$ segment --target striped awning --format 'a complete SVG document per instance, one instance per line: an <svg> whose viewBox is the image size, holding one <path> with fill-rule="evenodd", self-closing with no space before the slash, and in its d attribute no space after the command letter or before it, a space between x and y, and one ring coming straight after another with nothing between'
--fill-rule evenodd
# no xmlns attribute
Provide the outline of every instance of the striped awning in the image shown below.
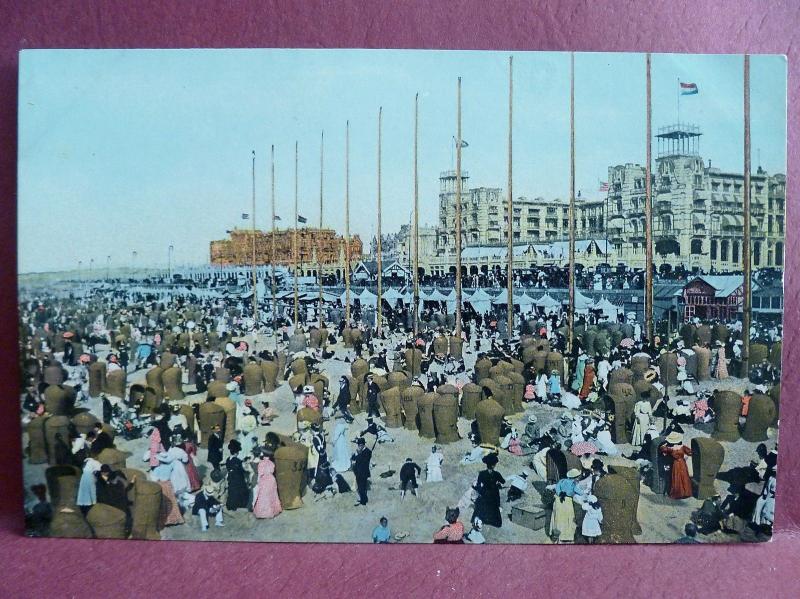
<svg viewBox="0 0 800 599"><path fill-rule="evenodd" d="M721 219L721 224L723 228L734 227L743 227L743 219L741 215L723 215Z"/></svg>

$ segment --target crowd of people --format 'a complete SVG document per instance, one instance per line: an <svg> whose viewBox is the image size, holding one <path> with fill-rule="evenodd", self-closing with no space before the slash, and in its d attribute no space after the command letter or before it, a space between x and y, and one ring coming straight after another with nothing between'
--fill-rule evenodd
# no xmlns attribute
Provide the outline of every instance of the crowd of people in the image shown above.
<svg viewBox="0 0 800 599"><path fill-rule="evenodd" d="M663 542L695 542L707 534L719 539L763 540L772 533L777 462L776 417L762 423L765 397L773 402L780 380L780 361L769 354L743 368L740 322L689 322L669 336L646 339L640 322L630 315L611 321L597 314L576 317L571 345L564 310L518 320L510 335L502 315L465 310L459 329L442 307L423 311L418 335L413 334L413 312L401 304L384 312L380 330L373 314L355 307L347 323L341 303L330 304L321 321L332 325L320 332L318 311L301 311L303 322L292 326L292 303L282 303L276 329L254 326L246 301L175 296L167 300L98 287L83 297L31 289L20 304L22 423L27 427L54 417L69 416L69 422L46 442L48 464L76 468L75 500L55 502L43 472L30 469L26 510L30 534L46 534L60 513L88 515L100 503L125 513L125 535L135 528L131 492L143 479L160 486L162 499L157 529L189 525L203 535L226 525L226 516L247 511L257 520L273 520L296 505L286 505L289 483L316 503L350 496L353 509L368 507L372 494L390 492L403 502L422 501L448 478L469 483L438 506L445 519L429 536L435 543L492 542L494 529L521 523L526 513L545 513L545 534L556 543L619 542L616 531L608 530L608 512L618 512L622 498L608 489L634 470L637 502L641 483L669 501L698 501L681 538L658 538ZM426 393L456 394L459 436L468 440L468 449L459 455L416 434L420 425L412 423L414 443L396 428L420 415L402 413L394 419L383 399L390 373L403 372L407 387ZM733 445L743 432L749 444L759 440L751 463L719 462L710 490L698 491L699 468L692 447L696 438L708 439L738 455L743 449ZM478 387L481 402L497 402L503 409L496 435L466 404L466 386ZM282 446L302 447L303 478L287 483L276 455ZM782 333L779 325L755 325L750 336L774 353ZM392 532L386 515L370 531L373 543L402 542L410 533ZM504 370L520 376L513 400L499 396L495 373ZM247 376L267 363L278 367L275 390L263 380L253 388ZM146 378L152 371L178 368L176 384L151 385ZM205 429L206 403L223 406L227 421ZM124 467L108 458L115 446L141 448ZM720 393L733 393L738 402L732 431L728 429L731 398ZM120 389L109 383L115 371L123 374ZM386 468L375 476L376 451ZM86 413L95 418L85 430ZM280 399L288 386L291 400Z"/></svg>

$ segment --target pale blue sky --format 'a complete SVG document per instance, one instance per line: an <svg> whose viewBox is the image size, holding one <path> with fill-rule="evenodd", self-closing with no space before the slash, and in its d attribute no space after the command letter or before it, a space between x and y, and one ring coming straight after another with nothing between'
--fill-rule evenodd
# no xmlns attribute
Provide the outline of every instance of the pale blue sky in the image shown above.
<svg viewBox="0 0 800 599"><path fill-rule="evenodd" d="M251 149L256 149L257 227L269 227L269 147L275 144L277 211L286 227L293 221L294 141L300 145L300 213L316 224L319 218L319 136L325 130L325 224L343 232L345 119L351 122L351 231L368 238L375 230L377 111L383 105L383 176L384 232L396 231L409 217L412 206L413 99L420 92L419 176L422 222L436 223L439 172L452 167L451 145L456 123L456 78L462 76L463 137L469 144L462 156L472 186L506 187L507 150L508 52L329 50L158 50L82 51L33 50L21 52L19 118L19 271L26 272L77 268L78 260L103 268L110 253L113 266L128 265L135 249L137 266L165 266L170 242L175 246L175 263L207 263L209 240L223 238L251 209ZM576 54L576 180L585 197L598 197L598 180L606 180L608 165L645 161L645 58L643 54ZM514 195L567 197L569 178L569 53L514 52ZM681 119L702 126L701 154L723 170L742 170L742 56L723 55L653 55L653 129L676 120L677 79L697 83L700 94L681 98ZM758 56L751 59L753 165L760 147L761 163L769 172L786 172L786 64L782 56Z"/></svg>

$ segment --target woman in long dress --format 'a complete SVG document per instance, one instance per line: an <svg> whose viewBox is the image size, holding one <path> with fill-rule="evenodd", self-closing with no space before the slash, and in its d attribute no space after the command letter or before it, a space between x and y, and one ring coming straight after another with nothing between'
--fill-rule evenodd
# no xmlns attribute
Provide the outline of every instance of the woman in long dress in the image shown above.
<svg viewBox="0 0 800 599"><path fill-rule="evenodd" d="M438 447L434 445L426 463L427 479L426 477L427 482L439 482L443 480L441 469L441 465L444 459L442 454L438 451Z"/></svg>
<svg viewBox="0 0 800 599"><path fill-rule="evenodd" d="M572 383L569 387L574 391L579 391L583 383L584 379L584 375L586 360L588 360L588 356L582 352L578 357L575 373Z"/></svg>
<svg viewBox="0 0 800 599"><path fill-rule="evenodd" d="M634 424L631 442L632 445L642 446L644 440L644 436L647 432L652 414L652 407L649 400L643 399L636 403L634 407Z"/></svg>
<svg viewBox="0 0 800 599"><path fill-rule="evenodd" d="M78 490L77 499L77 504L85 514L97 501L96 494L96 477L95 473L99 471L101 466L100 462L91 457L85 459Z"/></svg>
<svg viewBox="0 0 800 599"><path fill-rule="evenodd" d="M231 455L227 460L225 464L228 475L228 495L226 504L226 508L232 511L241 508L247 508L249 504L249 490L246 479L246 474L241 459L237 456L241 450L241 446L236 439L232 439L229 443L229 450Z"/></svg>
<svg viewBox="0 0 800 599"><path fill-rule="evenodd" d="M573 543L576 530L575 515L572 497L563 492L556 497L553 504L550 525L550 531L551 535L557 537L557 544Z"/></svg>
<svg viewBox="0 0 800 599"><path fill-rule="evenodd" d="M149 478L160 485L162 490L162 497L160 515L160 527L185 523L180 509L173 486L170 480L174 465L174 461L169 462L161 462L149 472Z"/></svg>
<svg viewBox="0 0 800 599"><path fill-rule="evenodd" d="M188 440L183 443L182 446L188 457L188 461L185 465L186 472L189 479L191 492L197 492L202 486L202 481L194 461L197 454L197 447L192 441Z"/></svg>
<svg viewBox="0 0 800 599"><path fill-rule="evenodd" d="M683 445L683 435L674 431L667 436L666 443L660 450L662 454L673 457L673 461L671 469L671 475L669 495L672 499L682 499L691 497L692 493L692 486L685 458L685 456L692 456L691 448Z"/></svg>
<svg viewBox="0 0 800 599"><path fill-rule="evenodd" d="M589 358L586 363L584 370L582 384L579 394L579 398L583 400L587 398L593 387L596 377L593 358Z"/></svg>
<svg viewBox="0 0 800 599"><path fill-rule="evenodd" d="M550 535L557 538L557 543L573 543L576 530L575 513L572 499L578 490L576 479L580 474L579 469L570 469L567 473L567 478L561 479L554 485L548 485L548 489L554 490L555 498L552 508L550 524Z"/></svg>
<svg viewBox="0 0 800 599"><path fill-rule="evenodd" d="M557 370L552 370L550 378L548 383L549 391L550 396L557 396L561 394L561 384L560 377Z"/></svg>
<svg viewBox="0 0 800 599"><path fill-rule="evenodd" d="M761 494L757 500L753 513L752 522L758 526L771 526L774 520L776 482L776 475L777 465L768 475L765 483Z"/></svg>
<svg viewBox="0 0 800 599"><path fill-rule="evenodd" d="M718 342L717 360L715 369L714 373L714 377L718 379L724 379L728 378L727 362L725 348L721 342Z"/></svg>
<svg viewBox="0 0 800 599"><path fill-rule="evenodd" d="M159 461L171 462L173 466L170 478L174 491L177 496L190 492L191 483L188 475L185 466L189 459L188 455L181 447L173 444L167 452L162 452L158 457Z"/></svg>
<svg viewBox="0 0 800 599"><path fill-rule="evenodd" d="M536 394L540 402L546 402L548 398L547 390L548 380L546 373L542 371L537 379L536 384Z"/></svg>
<svg viewBox="0 0 800 599"><path fill-rule="evenodd" d="M259 462L257 468L258 480L257 478L256 494L253 506L253 513L256 518L263 519L263 518L270 519L281 513L282 509L279 498L277 488L277 483L274 474L275 466L271 459L265 456Z"/></svg>
<svg viewBox="0 0 800 599"><path fill-rule="evenodd" d="M162 442L160 430L156 427L154 427L151 432L149 439L149 464L152 469L158 466L158 454L164 450Z"/></svg>
<svg viewBox="0 0 800 599"><path fill-rule="evenodd" d="M475 488L477 495L472 520L478 518L486 525L502 527L502 518L500 508L500 489L505 482L504 477L494 470L499 460L497 455L492 453L483 458L487 468L479 473Z"/></svg>
<svg viewBox="0 0 800 599"><path fill-rule="evenodd" d="M343 415L337 415L333 436L333 447L331 467L338 473L342 473L350 469L351 464L350 459L352 452L350 448L349 431L349 425Z"/></svg>

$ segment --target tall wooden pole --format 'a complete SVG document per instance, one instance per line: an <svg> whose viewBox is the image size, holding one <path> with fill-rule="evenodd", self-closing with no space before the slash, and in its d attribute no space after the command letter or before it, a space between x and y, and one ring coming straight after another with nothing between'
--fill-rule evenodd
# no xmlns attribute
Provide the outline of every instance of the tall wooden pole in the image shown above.
<svg viewBox="0 0 800 599"><path fill-rule="evenodd" d="M349 119L346 123L345 150L345 263L344 267L345 289L345 320L346 326L350 327L350 234L349 187Z"/></svg>
<svg viewBox="0 0 800 599"><path fill-rule="evenodd" d="M751 195L751 139L750 116L750 56L745 53L744 60L744 183L743 206L743 222L744 226L743 239L743 294L742 359L742 366L745 377L749 378L749 353L750 345L751 309L751 222L750 203Z"/></svg>
<svg viewBox="0 0 800 599"><path fill-rule="evenodd" d="M317 249L317 264L319 300L319 330L323 328L324 321L323 314L323 289L322 266L322 249L321 236L323 225L323 200L324 146L324 130L321 134L320 157L320 198L319 231Z"/></svg>
<svg viewBox="0 0 800 599"><path fill-rule="evenodd" d="M651 55L647 52L646 57L646 170L645 193L645 248L646 262L644 288L645 286L645 320L647 340L652 343L654 338L653 333L653 246L652 223L652 187L651 182L652 140L651 125L652 117L651 94Z"/></svg>
<svg viewBox="0 0 800 599"><path fill-rule="evenodd" d="M570 60L570 170L569 181L570 189L568 214L569 220L569 280L568 329L568 350L572 352L574 337L575 303L575 134L574 111L574 53L570 53Z"/></svg>
<svg viewBox="0 0 800 599"><path fill-rule="evenodd" d="M254 329L258 329L258 302L257 281L256 258L256 212L255 189L255 167L256 157L254 149L252 152L252 213L251 217L252 221L252 263L253 309Z"/></svg>
<svg viewBox="0 0 800 599"><path fill-rule="evenodd" d="M513 168L512 164L513 156L513 57L509 55L509 102L508 125L508 165L507 178L508 195L507 199L508 223L508 237L507 248L508 252L507 263L507 324L509 339L512 338L514 327L513 277L513 265L514 261L513 252L514 245L513 240L514 231L513 220Z"/></svg>
<svg viewBox="0 0 800 599"><path fill-rule="evenodd" d="M377 256L377 304L376 327L376 332L380 334L382 323L382 230L381 223L382 219L381 176L382 115L382 107L379 107L378 122L377 170L377 244L376 248Z"/></svg>
<svg viewBox="0 0 800 599"><path fill-rule="evenodd" d="M298 327L299 317L299 299L298 276L299 251L298 240L298 147L298 143L296 140L295 149L294 189L294 222L293 245L293 269L294 291L294 323L295 331Z"/></svg>
<svg viewBox="0 0 800 599"><path fill-rule="evenodd" d="M461 77L458 77L457 90L457 128L456 151L456 186L455 209L455 245L456 261L455 284L456 299L455 316L455 336L461 337L461 299L462 295L461 280L461 200L462 193L461 168L462 139L461 122Z"/></svg>
<svg viewBox="0 0 800 599"><path fill-rule="evenodd" d="M413 279L413 330L415 338L418 336L419 316L419 216L418 183L418 92L415 96L414 146L414 166L413 170L414 184L414 246Z"/></svg>
<svg viewBox="0 0 800 599"><path fill-rule="evenodd" d="M275 338L276 351L277 351L279 338L278 331L278 319L276 289L276 275L275 271L276 265L276 229L275 225L276 217L275 190L275 155L274 144L271 147L271 206L272 220L271 229L272 233L271 244L271 289L272 299L273 327Z"/></svg>

